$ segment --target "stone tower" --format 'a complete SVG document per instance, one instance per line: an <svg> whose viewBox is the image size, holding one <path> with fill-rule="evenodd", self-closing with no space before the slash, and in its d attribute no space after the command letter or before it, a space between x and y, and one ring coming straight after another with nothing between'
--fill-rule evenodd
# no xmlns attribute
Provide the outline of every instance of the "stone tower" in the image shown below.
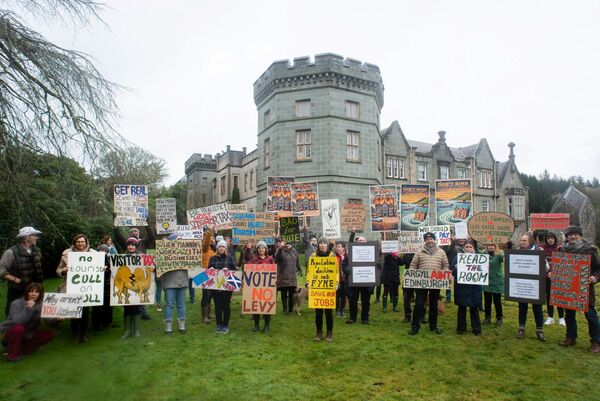
<svg viewBox="0 0 600 401"><path fill-rule="evenodd" d="M262 210L266 204L266 185L268 176L284 176L295 177L296 182L318 181L320 199L338 198L341 205L349 199L355 202L362 202L368 211L368 186L383 183L382 164L382 149L379 125L380 112L383 105L383 84L379 68L375 65L328 53L316 55L313 62L309 57L294 58L293 62L285 60L275 62L254 82L254 98L258 113L257 186L257 209ZM320 218L312 218L310 224L313 231L320 231Z"/></svg>

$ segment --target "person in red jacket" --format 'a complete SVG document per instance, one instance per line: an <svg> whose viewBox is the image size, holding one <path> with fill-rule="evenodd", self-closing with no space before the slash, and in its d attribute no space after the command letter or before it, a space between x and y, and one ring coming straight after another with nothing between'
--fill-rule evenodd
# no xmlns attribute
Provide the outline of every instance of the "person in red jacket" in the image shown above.
<svg viewBox="0 0 600 401"><path fill-rule="evenodd" d="M256 256L250 260L247 264L251 265L260 264L275 264L275 263L272 257L268 255L266 242L262 241L258 241L256 247ZM263 317L265 323L262 332L269 332L270 330L271 315L267 314L264 314ZM260 329L260 314L253 314L254 325L253 332L258 332Z"/></svg>

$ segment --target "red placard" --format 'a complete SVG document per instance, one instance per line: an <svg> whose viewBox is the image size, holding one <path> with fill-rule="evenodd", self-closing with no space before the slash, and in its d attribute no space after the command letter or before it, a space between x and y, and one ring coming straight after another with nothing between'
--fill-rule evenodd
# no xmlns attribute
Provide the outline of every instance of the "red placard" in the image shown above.
<svg viewBox="0 0 600 401"><path fill-rule="evenodd" d="M530 221L530 230L538 230L561 231L570 226L570 215L567 213L533 213L529 215Z"/></svg>
<svg viewBox="0 0 600 401"><path fill-rule="evenodd" d="M556 252L552 254L552 263L551 286L550 303L555 306L578 311L587 312L589 301L589 281L591 257L588 255Z"/></svg>

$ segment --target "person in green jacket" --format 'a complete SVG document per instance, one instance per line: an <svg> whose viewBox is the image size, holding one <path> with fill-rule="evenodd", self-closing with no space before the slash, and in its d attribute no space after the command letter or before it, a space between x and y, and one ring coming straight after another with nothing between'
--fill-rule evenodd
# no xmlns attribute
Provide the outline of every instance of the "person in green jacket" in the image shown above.
<svg viewBox="0 0 600 401"><path fill-rule="evenodd" d="M485 318L483 324L491 324L492 301L493 301L496 313L496 325L501 327L503 320L503 314L501 298L504 291L503 254L494 243L486 246L486 250L489 256L489 285L483 287L484 295L484 304Z"/></svg>

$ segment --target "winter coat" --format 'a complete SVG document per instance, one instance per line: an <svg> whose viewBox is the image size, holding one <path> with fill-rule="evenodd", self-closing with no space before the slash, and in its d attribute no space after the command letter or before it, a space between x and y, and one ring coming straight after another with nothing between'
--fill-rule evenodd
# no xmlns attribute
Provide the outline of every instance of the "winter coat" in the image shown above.
<svg viewBox="0 0 600 401"><path fill-rule="evenodd" d="M251 247L244 246L240 252L240 254L238 262L238 266L241 268L251 260L257 255L253 248Z"/></svg>
<svg viewBox="0 0 600 401"><path fill-rule="evenodd" d="M251 265L258 264L273 264L275 263L272 257L267 255L266 257L261 259L258 255L256 255L248 262L246 263Z"/></svg>
<svg viewBox="0 0 600 401"><path fill-rule="evenodd" d="M300 264L297 252L293 247L282 246L275 252L274 259L277 264L278 288L287 287L297 287L297 273L301 272Z"/></svg>
<svg viewBox="0 0 600 401"><path fill-rule="evenodd" d="M420 247L415 253L410 266L411 269L420 269L443 270L449 270L449 265L447 257L445 253L442 249L438 247L435 253L431 254L426 251L424 247Z"/></svg>
<svg viewBox="0 0 600 401"><path fill-rule="evenodd" d="M231 256L226 253L222 254L217 254L211 257L208 263L208 267L211 267L215 269L220 270L227 268L229 270L236 270L235 264Z"/></svg>
<svg viewBox="0 0 600 401"><path fill-rule="evenodd" d="M484 292L492 293L503 294L504 290L504 282L503 259L504 259L502 254L497 254L489 257L489 285L483 287Z"/></svg>
<svg viewBox="0 0 600 401"><path fill-rule="evenodd" d="M482 286L478 285L462 284L457 284L457 255L452 258L451 268L454 278L454 301L455 305L462 306L471 307L475 308L480 306L482 301Z"/></svg>
<svg viewBox="0 0 600 401"><path fill-rule="evenodd" d="M61 256L61 259L57 268L56 272L59 277L63 277L63 280L59 287L58 292L62 293L66 293L67 281L67 276L66 272L61 271L68 266L68 255L72 252L97 252L88 246L85 250L81 251L77 251L72 245L71 247L64 250Z"/></svg>
<svg viewBox="0 0 600 401"><path fill-rule="evenodd" d="M20 298L13 301L10 306L10 311L7 320L1 323L0 324L0 333L4 333L11 329L14 325L23 325L25 328L25 338L31 339L40 323L42 302L41 301L35 304L33 308L27 308L27 302L24 298Z"/></svg>
<svg viewBox="0 0 600 401"><path fill-rule="evenodd" d="M41 259L41 252L39 248L34 246L30 247L31 253L30 253L20 245L15 245L5 251L0 260L0 277L10 274L21 279L19 284L7 280L8 287L20 290L24 290L29 283L34 282L42 283L43 279L43 275Z"/></svg>
<svg viewBox="0 0 600 401"><path fill-rule="evenodd" d="M401 258L392 256L392 254L386 254L384 258L382 271L381 276L381 280L382 284L387 285L399 285L400 281L400 268Z"/></svg>
<svg viewBox="0 0 600 401"><path fill-rule="evenodd" d="M187 288L189 284L188 270L172 270L174 271L169 271L161 275L162 287L163 289L176 288Z"/></svg>

